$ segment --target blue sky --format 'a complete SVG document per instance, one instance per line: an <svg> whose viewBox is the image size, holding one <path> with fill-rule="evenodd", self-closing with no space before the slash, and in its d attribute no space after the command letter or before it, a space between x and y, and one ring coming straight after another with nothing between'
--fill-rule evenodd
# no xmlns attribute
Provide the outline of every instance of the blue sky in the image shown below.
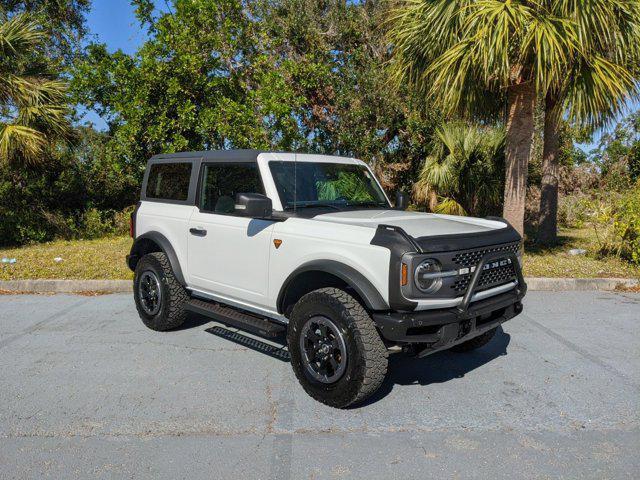
<svg viewBox="0 0 640 480"><path fill-rule="evenodd" d="M105 43L110 51L115 51L119 49L128 54L133 54L146 39L145 31L141 30L133 12L133 8L128 0L93 0L91 10L87 18L87 23L90 34L88 40ZM98 129L105 129L106 123L94 112L88 111L82 121L91 121ZM579 145L583 150L588 151L598 144L603 132L596 132L591 143L583 145ZM156 8L163 11L167 10L165 0L156 0ZM640 108L638 103L630 104L631 111Z"/></svg>
<svg viewBox="0 0 640 480"><path fill-rule="evenodd" d="M92 3L92 8L87 18L87 22L90 34L89 40L107 44L111 52L120 49L126 53L134 53L140 45L146 38L145 32L141 30L133 13L133 8L130 4L129 0L94 0Z"/></svg>

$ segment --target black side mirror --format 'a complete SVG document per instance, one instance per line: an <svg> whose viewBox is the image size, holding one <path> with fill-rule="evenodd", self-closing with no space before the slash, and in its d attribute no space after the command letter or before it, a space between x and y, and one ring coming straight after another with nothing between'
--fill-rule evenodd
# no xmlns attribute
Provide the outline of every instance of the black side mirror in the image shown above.
<svg viewBox="0 0 640 480"><path fill-rule="evenodd" d="M272 203L271 199L264 195L256 193L238 193L236 196L234 214L240 216L254 218L269 218L272 214Z"/></svg>
<svg viewBox="0 0 640 480"><path fill-rule="evenodd" d="M400 191L396 191L395 205L395 209L398 210L406 210L409 204L409 196L404 193Z"/></svg>

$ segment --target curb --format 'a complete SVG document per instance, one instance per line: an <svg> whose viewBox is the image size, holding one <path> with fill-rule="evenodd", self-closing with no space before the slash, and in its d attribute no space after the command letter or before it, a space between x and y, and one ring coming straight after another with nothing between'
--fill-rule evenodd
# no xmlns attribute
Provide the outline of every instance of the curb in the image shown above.
<svg viewBox="0 0 640 480"><path fill-rule="evenodd" d="M106 293L123 293L132 291L132 280L67 280L45 279L37 279L33 280L22 280L0 281L0 291L8 292L31 293L81 293L85 292Z"/></svg>
<svg viewBox="0 0 640 480"><path fill-rule="evenodd" d="M38 279L34 280L22 280L0 281L0 292L33 293L83 293L87 292L100 293L130 293L132 289L132 280L71 280ZM611 290L640 287L640 280L634 279L606 278L549 278L527 277L525 279L530 291L578 291Z"/></svg>
<svg viewBox="0 0 640 480"><path fill-rule="evenodd" d="M640 286L640 280L636 279L608 278L549 278L527 277L525 279L529 290L534 291L592 291L597 290L610 291L628 288L634 288Z"/></svg>

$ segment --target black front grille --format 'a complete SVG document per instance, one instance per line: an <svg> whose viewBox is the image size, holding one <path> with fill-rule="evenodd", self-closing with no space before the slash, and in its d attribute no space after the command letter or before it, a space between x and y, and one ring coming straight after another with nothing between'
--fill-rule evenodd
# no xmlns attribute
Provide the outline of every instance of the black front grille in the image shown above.
<svg viewBox="0 0 640 480"><path fill-rule="evenodd" d="M487 247L479 249L466 251L458 253L452 258L453 263L463 268L467 267L476 266L480 261L483 256L489 253L500 252L511 252L516 253L519 248L519 242L510 244L491 247Z"/></svg>
<svg viewBox="0 0 640 480"><path fill-rule="evenodd" d="M515 280L517 276L514 266L509 259L509 263L493 267L486 270L482 273L477 286L476 291L486 290ZM453 263L463 268L469 268L477 266L483 256L490 253L499 252L517 252L519 248L519 243L493 247L457 253L452 259ZM470 273L458 276L455 281L450 287L454 291L458 293L465 292L469 285L473 272L468 272Z"/></svg>

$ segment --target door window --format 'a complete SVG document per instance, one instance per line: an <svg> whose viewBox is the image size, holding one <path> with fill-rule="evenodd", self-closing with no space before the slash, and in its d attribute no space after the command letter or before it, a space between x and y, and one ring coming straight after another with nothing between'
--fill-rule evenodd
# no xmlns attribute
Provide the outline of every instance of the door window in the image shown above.
<svg viewBox="0 0 640 480"><path fill-rule="evenodd" d="M203 171L199 205L199 210L221 214L232 214L235 206L235 197L237 193L264 193L264 191L256 163L211 163L203 165Z"/></svg>

